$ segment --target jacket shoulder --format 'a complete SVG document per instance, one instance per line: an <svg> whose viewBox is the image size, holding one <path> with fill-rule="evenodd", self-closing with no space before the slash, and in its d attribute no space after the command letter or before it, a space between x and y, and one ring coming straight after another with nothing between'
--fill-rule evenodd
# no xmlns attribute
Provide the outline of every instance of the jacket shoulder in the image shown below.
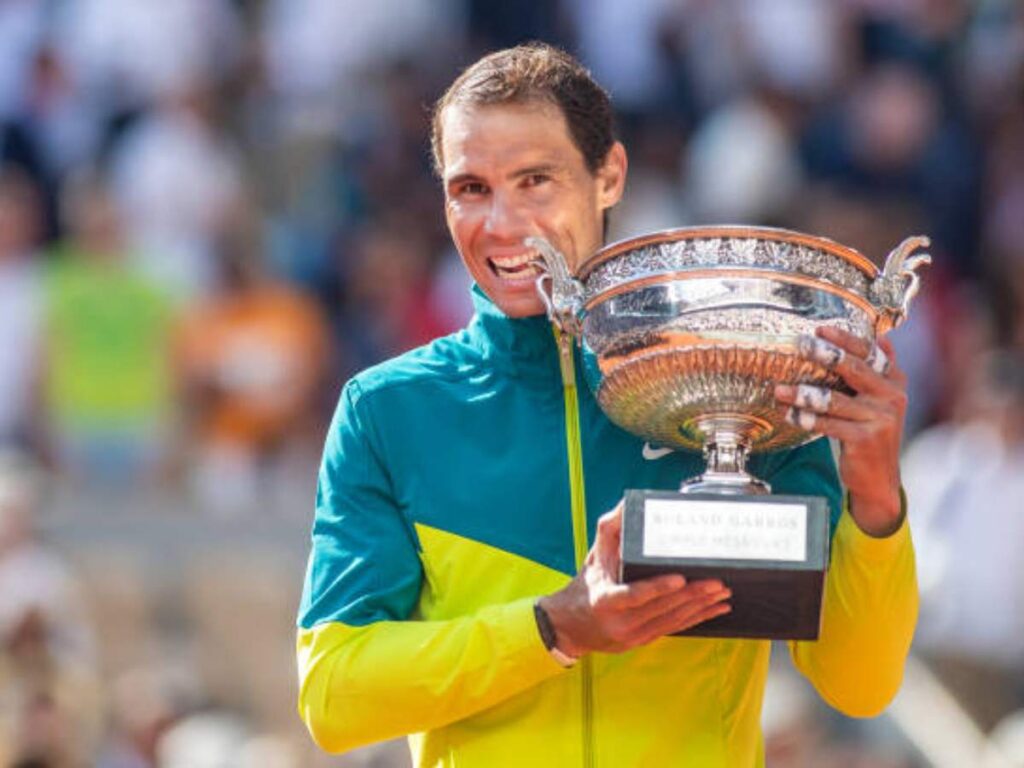
<svg viewBox="0 0 1024 768"><path fill-rule="evenodd" d="M354 376L348 384L360 398L400 387L411 387L461 379L480 364L482 357L480 350L473 343L469 333L464 329L367 368Z"/></svg>

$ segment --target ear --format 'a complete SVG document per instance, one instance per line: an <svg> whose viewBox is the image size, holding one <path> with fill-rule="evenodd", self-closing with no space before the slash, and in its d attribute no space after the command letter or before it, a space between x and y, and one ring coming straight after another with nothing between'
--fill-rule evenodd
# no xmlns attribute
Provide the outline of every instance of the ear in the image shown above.
<svg viewBox="0 0 1024 768"><path fill-rule="evenodd" d="M606 210L617 204L623 195L628 167L628 161L625 148L621 142L615 142L609 150L601 167L597 170L596 175L598 186L598 198L599 206L602 211Z"/></svg>

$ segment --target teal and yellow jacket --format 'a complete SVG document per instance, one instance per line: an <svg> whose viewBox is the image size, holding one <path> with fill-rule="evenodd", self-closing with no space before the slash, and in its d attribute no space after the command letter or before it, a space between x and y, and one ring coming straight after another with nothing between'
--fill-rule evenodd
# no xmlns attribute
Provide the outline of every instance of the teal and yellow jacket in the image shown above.
<svg viewBox="0 0 1024 768"><path fill-rule="evenodd" d="M586 386L563 385L558 345L546 318L509 319L475 290L476 315L467 329L356 375L345 387L329 433L319 480L312 548L300 611L297 643L300 714L318 745L331 752L407 734L416 766L762 766L760 713L771 645L765 641L666 637L622 655L590 654L570 670L550 658L537 631L532 608L534 600L567 584L592 541L598 516L615 506L626 488L674 489L703 468L700 456L679 452L662 455L643 451L644 442L607 421ZM898 689L917 613L917 590L908 525L886 539L869 538L842 511L838 479L827 440L818 440L795 450L752 457L751 470L771 483L775 492L824 495L833 509L833 539L820 640L790 644L795 664L831 705L856 717L879 713Z"/></svg>

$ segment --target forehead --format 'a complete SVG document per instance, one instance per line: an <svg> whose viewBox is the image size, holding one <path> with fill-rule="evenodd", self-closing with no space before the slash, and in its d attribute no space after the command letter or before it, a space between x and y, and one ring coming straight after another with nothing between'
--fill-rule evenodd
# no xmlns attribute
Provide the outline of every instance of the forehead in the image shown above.
<svg viewBox="0 0 1024 768"><path fill-rule="evenodd" d="M561 166L583 165L583 157L573 141L566 120L560 109L554 105L543 101L489 105L453 104L446 107L441 120L443 169L445 177L461 173L479 174L512 170L517 166L538 164Z"/></svg>

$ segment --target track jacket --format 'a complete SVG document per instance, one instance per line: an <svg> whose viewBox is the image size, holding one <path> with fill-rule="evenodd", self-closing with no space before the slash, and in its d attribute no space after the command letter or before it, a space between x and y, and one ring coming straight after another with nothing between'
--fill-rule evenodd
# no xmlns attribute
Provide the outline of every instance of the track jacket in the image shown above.
<svg viewBox="0 0 1024 768"><path fill-rule="evenodd" d="M563 669L547 653L534 622L533 601L566 585L591 544L598 516L615 506L626 488L674 489L703 468L698 454L645 450L645 442L609 423L569 359L561 358L552 327L544 317L509 319L475 288L476 315L467 329L363 372L346 384L328 436L318 486L312 548L300 610L297 642L300 714L319 746L335 752L408 733L415 766L761 766L764 760L759 720L770 649L767 641L667 637L624 654L590 654L572 669ZM918 598L908 524L880 540L862 534L842 507L838 480L828 443L822 439L793 450L751 457L750 470L770 482L774 492L826 495L832 508L833 537L820 640L789 644L795 664L831 705L852 716L880 713L898 689L916 618Z"/></svg>

